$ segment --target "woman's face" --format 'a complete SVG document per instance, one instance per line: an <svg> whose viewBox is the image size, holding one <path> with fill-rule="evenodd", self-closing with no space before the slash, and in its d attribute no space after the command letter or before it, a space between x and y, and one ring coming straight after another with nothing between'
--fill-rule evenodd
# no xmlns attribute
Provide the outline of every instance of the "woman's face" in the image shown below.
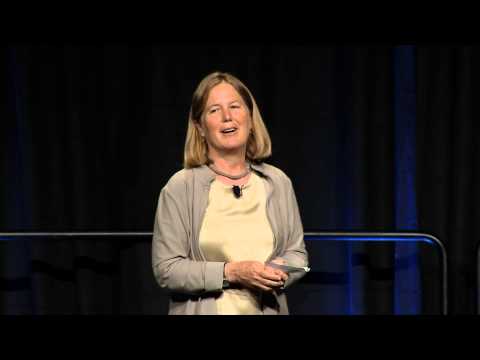
<svg viewBox="0 0 480 360"><path fill-rule="evenodd" d="M209 155L216 155L239 152L245 151L247 142L252 126L251 116L247 107L242 98L232 85L222 82L211 89L206 105L201 123L198 127L200 132L205 138L209 147Z"/></svg>

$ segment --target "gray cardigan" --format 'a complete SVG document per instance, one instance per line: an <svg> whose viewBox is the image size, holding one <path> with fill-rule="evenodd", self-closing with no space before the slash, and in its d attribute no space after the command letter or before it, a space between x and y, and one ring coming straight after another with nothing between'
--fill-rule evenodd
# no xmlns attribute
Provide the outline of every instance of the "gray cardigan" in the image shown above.
<svg viewBox="0 0 480 360"><path fill-rule="evenodd" d="M152 248L152 262L154 275L159 285L170 291L170 299L169 314L179 314L183 315L200 314L217 314L215 300L222 292L223 272L224 262L210 262L206 260L199 246L199 233L207 206L210 186L216 175L206 165L195 168L181 170L172 176L160 193L155 217ZM260 176L266 179L267 201L267 213L274 235L275 245L269 260L282 256L292 266L308 266L308 257L303 238L303 229L296 199L290 179L280 169L264 163L259 165L252 164L252 169ZM263 295L264 314L289 314L284 292L280 290L270 294ZM285 285L286 288L301 278L301 273L295 273L290 275Z"/></svg>

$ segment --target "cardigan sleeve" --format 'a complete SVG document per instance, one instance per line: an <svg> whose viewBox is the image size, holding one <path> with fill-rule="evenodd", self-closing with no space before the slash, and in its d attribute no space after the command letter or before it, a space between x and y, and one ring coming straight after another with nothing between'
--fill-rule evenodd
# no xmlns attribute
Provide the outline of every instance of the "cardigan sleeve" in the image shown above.
<svg viewBox="0 0 480 360"><path fill-rule="evenodd" d="M188 205L184 181L178 176L174 176L162 190L159 196L155 218L152 245L152 263L154 275L159 286L173 292L189 294L199 294L207 292L222 291L224 262L195 261L188 257L191 252L189 237Z"/></svg>
<svg viewBox="0 0 480 360"><path fill-rule="evenodd" d="M288 265L300 267L304 267L308 266L308 255L304 241L304 233L298 205L292 184L290 179L287 177L285 189L288 219L288 235L285 249L280 257L287 261ZM306 273L297 272L289 275L289 277L284 286L286 288L301 279Z"/></svg>

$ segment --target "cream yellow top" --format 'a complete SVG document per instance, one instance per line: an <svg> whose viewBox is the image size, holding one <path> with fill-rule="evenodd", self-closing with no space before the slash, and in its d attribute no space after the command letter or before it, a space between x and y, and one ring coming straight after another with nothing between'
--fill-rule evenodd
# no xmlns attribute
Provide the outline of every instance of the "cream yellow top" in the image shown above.
<svg viewBox="0 0 480 360"><path fill-rule="evenodd" d="M216 180L212 182L209 194L208 204L199 235L199 242L202 251L208 261L222 261L226 262L251 260L265 262L274 250L274 236L266 212L266 194L264 180L252 172L249 179L243 187L241 197L236 199L232 191L232 186L224 184ZM247 289L226 289L216 300L218 314L239 315L262 314L259 294Z"/></svg>

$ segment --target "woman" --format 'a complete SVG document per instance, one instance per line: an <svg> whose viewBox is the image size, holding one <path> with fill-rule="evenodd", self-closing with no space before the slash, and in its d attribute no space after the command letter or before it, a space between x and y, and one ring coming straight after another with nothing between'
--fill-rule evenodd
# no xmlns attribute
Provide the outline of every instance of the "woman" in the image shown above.
<svg viewBox="0 0 480 360"><path fill-rule="evenodd" d="M231 74L216 72L205 77L194 92L190 112L184 156L184 169L173 175L160 193L154 227L152 258L154 274L160 286L169 290L171 294L169 314L289 314L284 289L302 277L301 273L288 274L267 264L271 262L302 267L308 265L307 254L303 239L303 230L296 200L290 179L280 170L262 161L272 154L269 136L253 97L245 85Z"/></svg>

